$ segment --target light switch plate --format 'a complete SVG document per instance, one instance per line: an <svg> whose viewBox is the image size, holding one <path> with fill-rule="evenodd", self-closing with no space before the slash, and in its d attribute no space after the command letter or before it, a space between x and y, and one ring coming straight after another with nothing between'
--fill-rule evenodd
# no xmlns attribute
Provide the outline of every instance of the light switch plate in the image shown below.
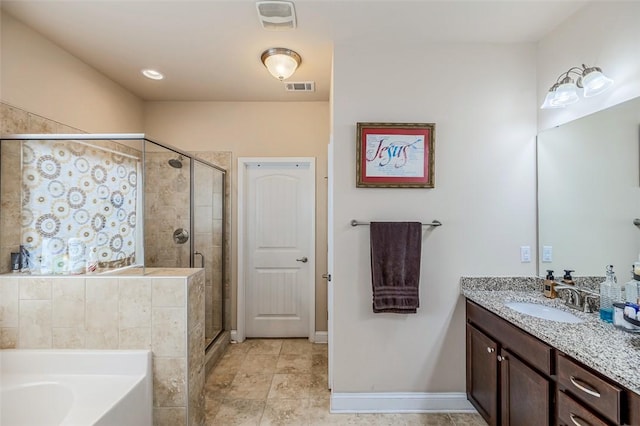
<svg viewBox="0 0 640 426"><path fill-rule="evenodd" d="M553 251L552 246L543 246L542 255L542 262L547 263L551 263L553 258Z"/></svg>
<svg viewBox="0 0 640 426"><path fill-rule="evenodd" d="M521 246L520 249L520 255L521 263L527 263L531 262L531 251L530 246Z"/></svg>

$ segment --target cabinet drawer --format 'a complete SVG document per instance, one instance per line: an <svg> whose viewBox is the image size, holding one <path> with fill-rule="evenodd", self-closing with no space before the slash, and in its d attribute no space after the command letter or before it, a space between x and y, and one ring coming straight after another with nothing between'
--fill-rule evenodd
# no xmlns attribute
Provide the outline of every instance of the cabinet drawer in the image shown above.
<svg viewBox="0 0 640 426"><path fill-rule="evenodd" d="M586 408L571 398L563 392L558 391L557 400L557 411L558 415L557 422L558 426L608 426L608 424L600 419Z"/></svg>
<svg viewBox="0 0 640 426"><path fill-rule="evenodd" d="M466 308L468 321L473 323L477 327L481 329L489 335L498 338L504 348L517 355L527 362L531 366L548 375L552 375L552 367L553 349L505 320L472 302L467 300Z"/></svg>
<svg viewBox="0 0 640 426"><path fill-rule="evenodd" d="M622 389L612 384L607 380L591 372L584 367L560 353L557 355L557 378L559 385L565 389L579 400L591 407L606 418L611 420L617 424L621 424L621 409Z"/></svg>
<svg viewBox="0 0 640 426"><path fill-rule="evenodd" d="M640 395L629 391L626 393L628 394L629 408L628 425L640 425Z"/></svg>

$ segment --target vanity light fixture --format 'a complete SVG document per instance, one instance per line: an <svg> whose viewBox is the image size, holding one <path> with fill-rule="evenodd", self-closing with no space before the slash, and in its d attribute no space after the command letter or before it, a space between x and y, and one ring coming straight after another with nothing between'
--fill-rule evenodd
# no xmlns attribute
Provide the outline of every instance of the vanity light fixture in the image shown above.
<svg viewBox="0 0 640 426"><path fill-rule="evenodd" d="M605 76L599 67L587 67L582 63L582 68L578 67L573 67L563 73L557 78L556 82L549 90L540 109L561 108L579 101L578 87L583 89L582 94L585 98L592 97L604 92L613 85L613 80ZM576 81L571 78L570 74L574 74L578 76Z"/></svg>
<svg viewBox="0 0 640 426"><path fill-rule="evenodd" d="M143 69L141 72L144 76L150 79L155 80L161 80L165 77L164 76L163 74L156 70L150 69Z"/></svg>
<svg viewBox="0 0 640 426"><path fill-rule="evenodd" d="M301 63L302 59L298 53L290 49L277 47L268 49L262 53L261 60L267 69L273 76L281 81L291 77Z"/></svg>

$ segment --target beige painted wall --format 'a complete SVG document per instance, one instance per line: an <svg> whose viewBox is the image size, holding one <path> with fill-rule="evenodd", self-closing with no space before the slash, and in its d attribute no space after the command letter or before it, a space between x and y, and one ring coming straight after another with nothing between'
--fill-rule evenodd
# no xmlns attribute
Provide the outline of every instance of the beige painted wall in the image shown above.
<svg viewBox="0 0 640 426"><path fill-rule="evenodd" d="M60 123L92 133L143 132L142 121L143 102L138 98L111 80L4 12L0 12L0 49L1 53L0 70L0 100L5 103Z"/></svg>
<svg viewBox="0 0 640 426"><path fill-rule="evenodd" d="M335 154L334 222L335 264L334 270L333 391L341 392L465 392L465 368L464 304L459 292L459 277L465 275L529 276L535 274L535 262L519 263L520 245L536 246L535 172L536 96L535 48L533 44L499 45L468 44L394 45L393 49L361 43L334 46L333 135ZM435 122L435 189L376 189L355 187L355 158L354 141L357 122ZM373 314L372 307L368 229L364 227L351 228L349 221L354 218L359 220L422 221L441 220L444 226L424 232L420 284L420 307L415 315Z"/></svg>
<svg viewBox="0 0 640 426"><path fill-rule="evenodd" d="M144 130L152 139L175 146L188 151L230 151L234 154L232 164L237 167L237 157L316 157L316 330L321 331L327 330L326 282L321 276L327 270L326 261L327 243L326 239L327 149L329 138L329 104L325 102L147 102L145 106ZM229 174L232 185L232 268L231 272L232 296L232 329L236 328L237 288L237 259L235 255L237 248L237 170L231 170Z"/></svg>

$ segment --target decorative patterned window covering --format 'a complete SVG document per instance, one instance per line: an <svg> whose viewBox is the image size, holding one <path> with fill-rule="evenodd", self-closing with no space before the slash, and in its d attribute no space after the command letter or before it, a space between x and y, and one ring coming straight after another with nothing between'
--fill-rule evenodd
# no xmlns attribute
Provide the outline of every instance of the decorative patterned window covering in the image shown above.
<svg viewBox="0 0 640 426"><path fill-rule="evenodd" d="M22 145L22 242L31 254L31 265L44 271L57 273L78 273L83 271L90 250L94 250L98 262L110 264L135 259L136 242L138 171L140 167L140 160L132 156L78 141L25 141ZM64 271L56 270L56 262L64 258ZM38 264L53 261L53 265Z"/></svg>

